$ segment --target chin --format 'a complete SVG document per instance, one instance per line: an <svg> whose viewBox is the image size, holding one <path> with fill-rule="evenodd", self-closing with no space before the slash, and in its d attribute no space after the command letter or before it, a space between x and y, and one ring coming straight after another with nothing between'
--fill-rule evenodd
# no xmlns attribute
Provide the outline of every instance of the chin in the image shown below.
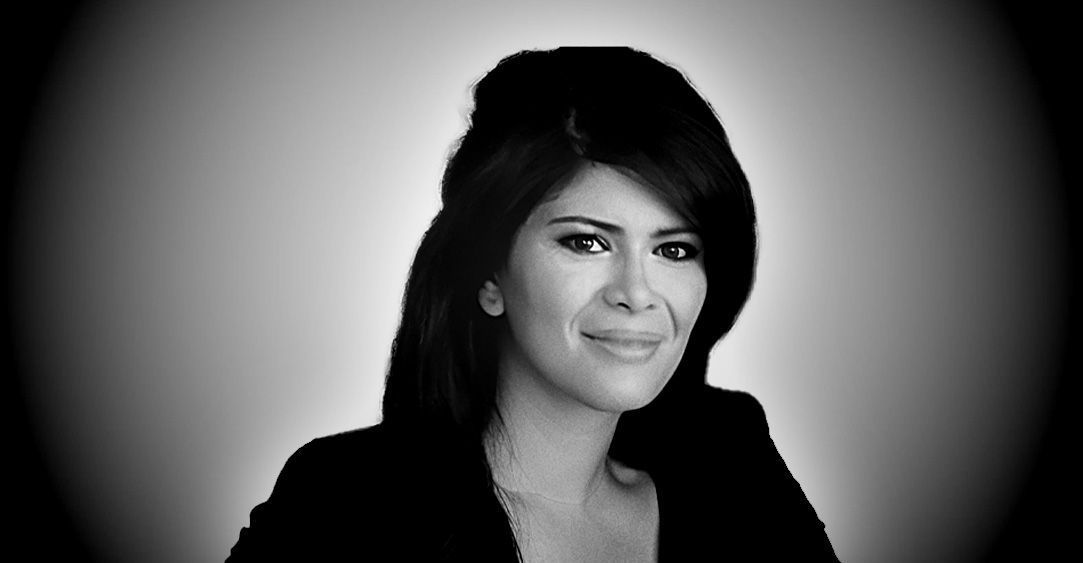
<svg viewBox="0 0 1083 563"><path fill-rule="evenodd" d="M605 381L599 383L589 394L586 403L595 409L607 412L620 413L645 407L658 396L669 377L656 374L645 375L641 373L621 374L615 377L611 374L606 374Z"/></svg>

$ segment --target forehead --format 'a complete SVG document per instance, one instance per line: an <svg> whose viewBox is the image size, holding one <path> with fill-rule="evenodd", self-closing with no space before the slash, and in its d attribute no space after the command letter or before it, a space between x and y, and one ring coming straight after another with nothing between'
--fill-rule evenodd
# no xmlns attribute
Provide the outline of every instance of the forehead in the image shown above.
<svg viewBox="0 0 1083 563"><path fill-rule="evenodd" d="M568 215L584 215L628 223L642 223L652 228L663 227L687 227L687 222L652 190L637 180L607 165L592 163L579 171L571 181L554 195L542 202L533 212L527 222L546 221L556 217Z"/></svg>

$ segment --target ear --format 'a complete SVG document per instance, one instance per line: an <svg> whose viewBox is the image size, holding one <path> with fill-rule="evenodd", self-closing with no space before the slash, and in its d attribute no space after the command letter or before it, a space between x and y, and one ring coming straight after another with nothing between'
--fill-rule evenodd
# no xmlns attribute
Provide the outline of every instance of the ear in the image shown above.
<svg viewBox="0 0 1083 563"><path fill-rule="evenodd" d="M487 280L479 290L478 295L478 302L483 311L490 316L495 318L501 316L504 312L504 302L501 290L497 284L491 280Z"/></svg>

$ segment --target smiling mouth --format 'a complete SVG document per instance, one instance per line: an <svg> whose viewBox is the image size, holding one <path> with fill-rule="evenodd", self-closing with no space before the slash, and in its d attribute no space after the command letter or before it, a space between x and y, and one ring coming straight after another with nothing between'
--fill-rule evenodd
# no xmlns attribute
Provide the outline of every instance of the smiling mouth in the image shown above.
<svg viewBox="0 0 1083 563"><path fill-rule="evenodd" d="M589 333L582 333L587 340L595 344L602 350L622 361L633 362L640 362L649 359L655 352L663 341L662 337L658 334L646 332L621 330L606 330Z"/></svg>

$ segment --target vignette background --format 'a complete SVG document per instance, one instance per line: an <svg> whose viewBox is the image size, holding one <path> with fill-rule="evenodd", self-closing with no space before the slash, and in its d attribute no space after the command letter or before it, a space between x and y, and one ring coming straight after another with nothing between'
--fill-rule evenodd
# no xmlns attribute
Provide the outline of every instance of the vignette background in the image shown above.
<svg viewBox="0 0 1083 563"><path fill-rule="evenodd" d="M519 49L574 44L628 44L681 66L716 108L752 183L761 219L762 247L757 286L741 320L712 356L711 382L751 392L764 403L777 445L814 505L843 561L967 561L982 555L1017 511L1016 497L1028 484L1061 388L1067 313L1064 170L1039 77L1004 10L984 4L835 2L608 3L425 3L151 2L75 6L54 41L39 44L54 50L28 90L28 110L18 125L17 176L8 212L10 323L14 401L28 416L16 421L39 485L55 499L29 497L25 530L49 524L37 549L79 548L107 561L223 560L253 506L265 499L287 455L313 437L374 423L403 284L415 246L437 207L437 182L447 151L462 130L471 84L502 57Z"/></svg>

